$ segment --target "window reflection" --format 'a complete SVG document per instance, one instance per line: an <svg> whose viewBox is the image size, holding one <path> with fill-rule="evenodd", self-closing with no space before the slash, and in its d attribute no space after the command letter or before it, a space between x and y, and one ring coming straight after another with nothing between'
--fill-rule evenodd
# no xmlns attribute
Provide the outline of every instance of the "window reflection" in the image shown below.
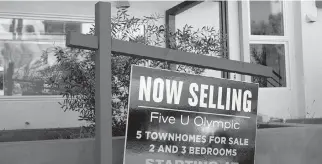
<svg viewBox="0 0 322 164"><path fill-rule="evenodd" d="M153 46L161 47L165 47L165 38L163 33L155 29L166 25L165 18L165 12L169 9L183 1L152 1L154 2L148 1L130 1L126 4L127 8L119 8L118 3L112 7L111 15L119 21L125 21L134 18L133 21L137 23L129 23L127 28L126 26L122 31L119 27L117 31L114 35L115 38L128 41L134 41L146 44ZM124 10L125 14L122 13ZM160 34L160 36L156 36Z"/></svg>
<svg viewBox="0 0 322 164"><path fill-rule="evenodd" d="M83 26L87 27L89 23L72 22L60 21L38 20L20 19L0 19L0 36L1 40L17 40L42 41L46 40L55 41L59 41L63 42L65 38L65 34L69 31L79 32L83 32Z"/></svg>
<svg viewBox="0 0 322 164"><path fill-rule="evenodd" d="M55 45L51 43L44 43L22 42L16 42L4 41L0 43L1 55L3 59L2 61L4 69L4 76L5 74L4 83L4 95L51 95L60 94L56 91L50 91L46 90L45 79L46 81L46 74L45 69L55 63L55 58L53 54L50 53L44 62L42 56L44 51L50 52L50 50L56 46L64 47L61 45Z"/></svg>
<svg viewBox="0 0 322 164"><path fill-rule="evenodd" d="M181 5L183 1L154 1L153 3L148 1L131 1L127 3L123 9L119 7L117 2L112 8L112 17L117 18L111 21L118 22L117 29L114 25L113 29L116 29L112 36L118 39L130 41L134 40L143 43L153 46L165 47L166 38L164 36L164 28L167 23L165 19L167 11ZM180 37L183 40L198 40L193 37L197 37L200 41L206 36L211 41L214 39L218 39L217 32L220 33L222 29L220 27L222 26L221 17L220 3L216 1L217 2L204 2L190 6L192 4L182 7L184 8L188 8L185 12L177 13L173 24L176 28L170 27L170 28L175 30L170 32L177 32L176 37ZM132 23L127 24L128 26L123 29L119 25L132 19ZM190 38L185 38L184 34L192 35ZM192 28L186 28L186 25L190 26ZM179 49L185 51L189 51L187 49ZM177 45L170 48L177 48ZM178 44L182 44L179 39ZM213 55L218 55L215 52ZM177 9L181 11L181 8ZM121 13L124 11L125 14Z"/></svg>
<svg viewBox="0 0 322 164"><path fill-rule="evenodd" d="M262 65L272 67L276 74L272 79L269 79L257 77L252 77L252 82L257 83L259 83L260 88L261 87L286 87L286 80L285 59L285 48L284 44L252 44L250 45L251 55L251 63L259 64Z"/></svg>
<svg viewBox="0 0 322 164"><path fill-rule="evenodd" d="M251 29L251 35L273 35L280 36L284 35L283 12L283 5L282 1L250 1L250 7Z"/></svg>
<svg viewBox="0 0 322 164"><path fill-rule="evenodd" d="M165 15L165 11L182 2L182 0L179 0L175 1L152 1L154 2L148 1L129 1L129 7L125 9L127 10L130 17L134 17L141 18L147 17L153 15L160 15L164 16ZM112 17L114 17L116 16L119 9L121 9L122 8L117 8L117 6L113 6L115 7L112 7ZM160 24L164 24L165 23L164 19L162 20L160 20Z"/></svg>
<svg viewBox="0 0 322 164"><path fill-rule="evenodd" d="M94 25L91 23L70 22L60 21L36 20L20 19L0 19L0 96L7 95L11 96L12 95L16 96L21 95L55 95L60 93L52 89L48 90L45 83L46 78L46 74L45 72L47 68L55 63L56 59L53 54L48 53L48 57L46 58L46 62L44 62L42 56L45 51L50 51L57 46L64 47L65 43L65 35L67 31L73 31L87 34Z"/></svg>
<svg viewBox="0 0 322 164"><path fill-rule="evenodd" d="M45 34L59 35L64 34L65 30L64 29L64 22L56 21L45 21L43 22L45 30Z"/></svg>
<svg viewBox="0 0 322 164"><path fill-rule="evenodd" d="M183 31L188 28L187 27L186 25L193 27L192 28L188 30L197 31L201 31L206 27L210 30L206 30L202 33L198 34L199 38L208 37L216 39L220 39L219 35L222 31L221 26L222 19L221 21L220 4L221 3L217 2L209 1L211 2L205 2L199 3L196 5L190 8L175 16L175 29ZM222 71L218 71L209 69L205 69L205 70L202 74L206 76L215 77L222 77ZM212 52L204 55L214 56L219 57L223 57L223 52L215 51ZM217 44L214 41L213 44ZM217 35L218 37L215 36Z"/></svg>
<svg viewBox="0 0 322 164"><path fill-rule="evenodd" d="M43 21L43 22L45 29L45 34L48 35L65 35L67 31L80 32L82 32L82 24L77 22L72 22L54 21Z"/></svg>
<svg viewBox="0 0 322 164"><path fill-rule="evenodd" d="M176 16L176 20L175 24L176 28L182 30L186 24L190 25L195 29L201 29L204 27L211 27L215 30L219 32L221 30L220 27L220 17L220 13L219 2L202 2L181 13L177 15Z"/></svg>

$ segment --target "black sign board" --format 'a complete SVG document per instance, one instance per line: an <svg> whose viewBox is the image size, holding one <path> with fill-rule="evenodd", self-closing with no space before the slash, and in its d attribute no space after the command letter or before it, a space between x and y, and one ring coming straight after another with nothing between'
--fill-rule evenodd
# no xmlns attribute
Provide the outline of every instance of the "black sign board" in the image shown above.
<svg viewBox="0 0 322 164"><path fill-rule="evenodd" d="M202 76L137 66L132 66L129 105L124 157L124 164L254 164L257 113L258 85L256 84Z"/></svg>

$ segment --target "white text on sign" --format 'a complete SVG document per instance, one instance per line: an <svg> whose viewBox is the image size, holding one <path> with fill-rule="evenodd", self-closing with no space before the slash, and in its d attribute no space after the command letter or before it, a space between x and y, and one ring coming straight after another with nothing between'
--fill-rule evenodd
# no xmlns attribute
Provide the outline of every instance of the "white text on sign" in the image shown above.
<svg viewBox="0 0 322 164"><path fill-rule="evenodd" d="M213 85L200 84L194 83L189 83L189 96L188 100L184 100L192 107L196 107L216 109L238 111L251 112L251 104L252 93L250 90L246 90L231 88L216 87ZM179 81L167 79L157 78L154 79L151 77L140 76L139 89L139 95L138 100L143 101L159 103L164 102L168 104L180 104L182 92L184 84L183 81Z"/></svg>

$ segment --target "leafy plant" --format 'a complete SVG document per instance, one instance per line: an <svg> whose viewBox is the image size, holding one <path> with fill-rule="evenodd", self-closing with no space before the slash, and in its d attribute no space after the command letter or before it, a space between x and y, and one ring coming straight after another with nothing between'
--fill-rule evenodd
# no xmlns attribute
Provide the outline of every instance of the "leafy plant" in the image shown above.
<svg viewBox="0 0 322 164"><path fill-rule="evenodd" d="M80 120L88 121L90 129L95 127L95 52L81 49L71 48L54 47L51 51L46 51L43 55L42 62L46 63L49 54L54 54L57 60L55 64L39 72L44 79L47 86L53 90L59 90L64 97L64 101L60 103L61 107L65 110L78 111L80 114ZM112 37L118 39L126 41L140 43L153 46L165 47L167 40L171 39L170 48L173 49L195 53L198 55L209 55L219 57L226 57L223 55L226 50L223 45L226 40L223 35L212 27L204 27L200 29L193 29L193 27L186 25L183 29L179 29L172 33L170 33L168 38L166 37L166 30L164 25L158 25L158 22L164 17L157 15L142 18L132 17L127 14L127 10L120 9L115 17L112 17ZM158 61L126 56L116 53L112 53L112 102L113 122L113 135L124 135L126 120L126 113L128 102L131 65L141 65L163 69L170 69L169 63ZM205 69L182 65L176 65L176 71L197 74L203 73ZM88 35L94 35L94 27Z"/></svg>

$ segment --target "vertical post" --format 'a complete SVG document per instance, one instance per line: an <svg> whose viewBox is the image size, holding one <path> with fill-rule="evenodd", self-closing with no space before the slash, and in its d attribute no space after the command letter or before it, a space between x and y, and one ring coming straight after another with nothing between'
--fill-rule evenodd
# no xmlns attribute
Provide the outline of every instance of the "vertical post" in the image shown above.
<svg viewBox="0 0 322 164"><path fill-rule="evenodd" d="M176 31L175 26L175 15L171 13L168 12L170 11L166 11L166 38L167 36L166 41L166 48L171 48L170 44L171 45L174 41L175 43L175 39L174 36L170 35L170 33L174 33ZM178 65L174 64L169 64L169 68L170 70L174 70L175 71L177 67L176 66Z"/></svg>
<svg viewBox="0 0 322 164"><path fill-rule="evenodd" d="M16 26L15 28L16 24L16 19L12 19L12 24L10 26L10 33L11 31L13 35L11 36L13 37L12 40L16 40Z"/></svg>
<svg viewBox="0 0 322 164"><path fill-rule="evenodd" d="M112 110L111 97L112 92L111 87L111 78L112 74L111 69L111 4L108 2L99 2L95 4L95 34L98 38L98 49L96 52L95 63L96 61L95 72L96 81L95 92L95 115L96 119L95 150L95 164L112 164Z"/></svg>
<svg viewBox="0 0 322 164"><path fill-rule="evenodd" d="M240 39L240 43L241 59L240 61L247 62L249 63L250 61L250 47L249 42L250 28L249 12L249 5L250 1L248 0L246 1L238 1L238 14L240 28L239 26ZM251 76L245 75L241 75L241 81L251 82Z"/></svg>
<svg viewBox="0 0 322 164"><path fill-rule="evenodd" d="M220 13L220 30L222 34L225 38L225 40L223 44L223 48L229 51L224 51L223 53L223 57L229 59L230 59L229 49L229 45L227 39L228 37L229 39L228 26L228 15L227 17L228 11L228 2L224 1L222 1L218 4L220 4L219 11L220 9L219 15ZM226 71L221 71L222 73L222 77L225 78L230 79L230 72Z"/></svg>
<svg viewBox="0 0 322 164"><path fill-rule="evenodd" d="M6 92L8 92L4 95L11 96L13 95L13 91L14 85L13 80L14 66L14 62L10 61L8 65L8 67L6 75Z"/></svg>

